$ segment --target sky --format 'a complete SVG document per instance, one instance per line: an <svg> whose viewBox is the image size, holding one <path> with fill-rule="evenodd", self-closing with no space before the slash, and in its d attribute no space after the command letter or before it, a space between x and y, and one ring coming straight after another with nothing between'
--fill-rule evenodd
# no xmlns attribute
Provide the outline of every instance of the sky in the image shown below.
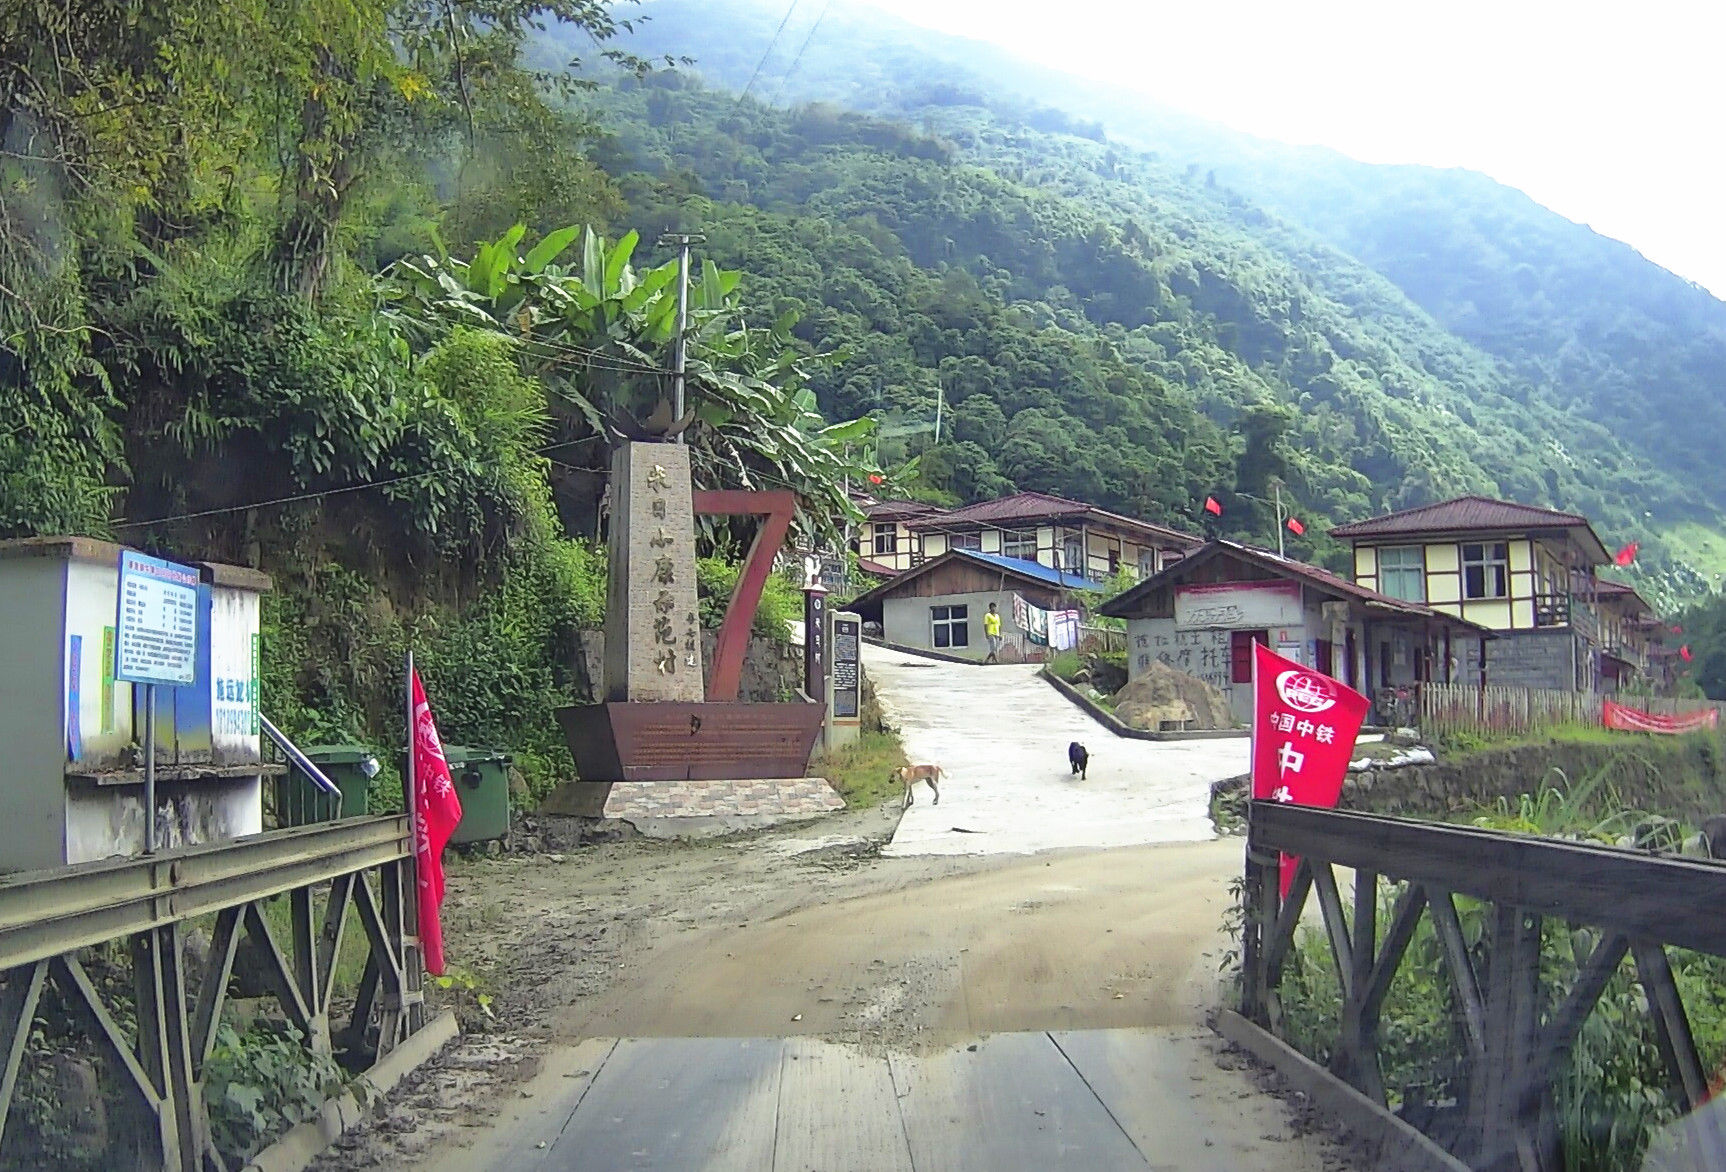
<svg viewBox="0 0 1726 1172"><path fill-rule="evenodd" d="M1328 146L1362 161L1468 167L1521 190L1548 208L1638 248L1646 257L1726 298L1726 136L1721 120L1726 113L1726 3L1649 0L1637 3L1451 0L1096 0L1055 5L1043 0L863 0L920 26L988 41L1049 66L1093 77L1106 73L1160 103L1248 133L1293 144Z"/></svg>

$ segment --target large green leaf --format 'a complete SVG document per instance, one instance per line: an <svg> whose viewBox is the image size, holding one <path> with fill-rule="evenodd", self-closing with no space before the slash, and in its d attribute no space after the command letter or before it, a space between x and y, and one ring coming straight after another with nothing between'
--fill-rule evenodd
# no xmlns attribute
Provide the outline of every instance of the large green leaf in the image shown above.
<svg viewBox="0 0 1726 1172"><path fill-rule="evenodd" d="M524 271L529 274L537 274L543 271L547 264L563 253L568 247L583 231L583 226L576 225L557 230L543 237L536 246L527 253L523 263Z"/></svg>
<svg viewBox="0 0 1726 1172"><path fill-rule="evenodd" d="M615 296L622 292L621 280L639 239L638 233L634 230L630 230L613 247L604 267L604 290L607 297Z"/></svg>

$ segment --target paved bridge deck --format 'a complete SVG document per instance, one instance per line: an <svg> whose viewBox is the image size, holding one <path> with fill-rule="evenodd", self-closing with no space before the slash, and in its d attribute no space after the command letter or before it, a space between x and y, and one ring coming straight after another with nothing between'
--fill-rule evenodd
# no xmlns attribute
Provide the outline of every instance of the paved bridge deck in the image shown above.
<svg viewBox="0 0 1726 1172"><path fill-rule="evenodd" d="M1246 1073L1219 1069L1205 1037L1192 1031L1118 1030L1004 1033L917 1054L875 1052L806 1037L595 1039L556 1054L518 1102L471 1149L449 1154L440 1168L519 1172L644 1169L755 1172L968 1172L1257 1169L1314 1172L1326 1166L1322 1142L1292 1134L1280 1104L1255 1091Z"/></svg>

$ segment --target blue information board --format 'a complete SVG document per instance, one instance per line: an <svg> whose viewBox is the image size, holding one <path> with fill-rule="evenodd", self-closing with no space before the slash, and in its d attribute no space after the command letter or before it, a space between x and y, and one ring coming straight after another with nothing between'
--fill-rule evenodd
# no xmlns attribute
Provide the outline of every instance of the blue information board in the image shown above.
<svg viewBox="0 0 1726 1172"><path fill-rule="evenodd" d="M188 685L197 681L197 662L200 576L197 569L125 550L120 556L116 646L115 679L138 684Z"/></svg>

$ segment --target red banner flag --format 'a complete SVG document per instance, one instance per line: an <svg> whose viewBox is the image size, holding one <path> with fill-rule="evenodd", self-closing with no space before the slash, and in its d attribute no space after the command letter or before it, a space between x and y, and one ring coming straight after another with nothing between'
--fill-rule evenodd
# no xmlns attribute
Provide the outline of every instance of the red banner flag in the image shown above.
<svg viewBox="0 0 1726 1172"><path fill-rule="evenodd" d="M1603 727L1616 730L1671 734L1680 734L1718 726L1719 711L1711 708L1674 716L1657 715L1621 705L1609 700L1603 700Z"/></svg>
<svg viewBox="0 0 1726 1172"><path fill-rule="evenodd" d="M1621 548L1614 556L1614 564L1620 567L1628 567L1635 561L1639 547L1639 543L1633 542Z"/></svg>
<svg viewBox="0 0 1726 1172"><path fill-rule="evenodd" d="M1688 662L1692 661L1693 657L1692 653L1687 644L1680 646L1680 656L1683 661Z"/></svg>
<svg viewBox="0 0 1726 1172"><path fill-rule="evenodd" d="M1218 501L1213 497L1207 496L1204 505L1205 512L1220 516L1223 511L1222 507Z"/></svg>
<svg viewBox="0 0 1726 1172"><path fill-rule="evenodd" d="M1252 797L1256 799L1334 808L1338 801L1356 738L1370 705L1366 697L1326 675L1278 655L1254 643L1254 718L1252 728ZM1280 890L1286 898L1297 860L1284 853L1281 861Z"/></svg>
<svg viewBox="0 0 1726 1172"><path fill-rule="evenodd" d="M1305 529L1304 525L1297 518L1289 517L1286 523L1288 529L1296 535L1304 535Z"/></svg>
<svg viewBox="0 0 1726 1172"><path fill-rule="evenodd" d="M416 834L419 932L426 970L433 975L442 975L445 970L440 912L445 887L441 853L462 818L462 810L429 705L416 669L411 676L413 715L413 811Z"/></svg>

